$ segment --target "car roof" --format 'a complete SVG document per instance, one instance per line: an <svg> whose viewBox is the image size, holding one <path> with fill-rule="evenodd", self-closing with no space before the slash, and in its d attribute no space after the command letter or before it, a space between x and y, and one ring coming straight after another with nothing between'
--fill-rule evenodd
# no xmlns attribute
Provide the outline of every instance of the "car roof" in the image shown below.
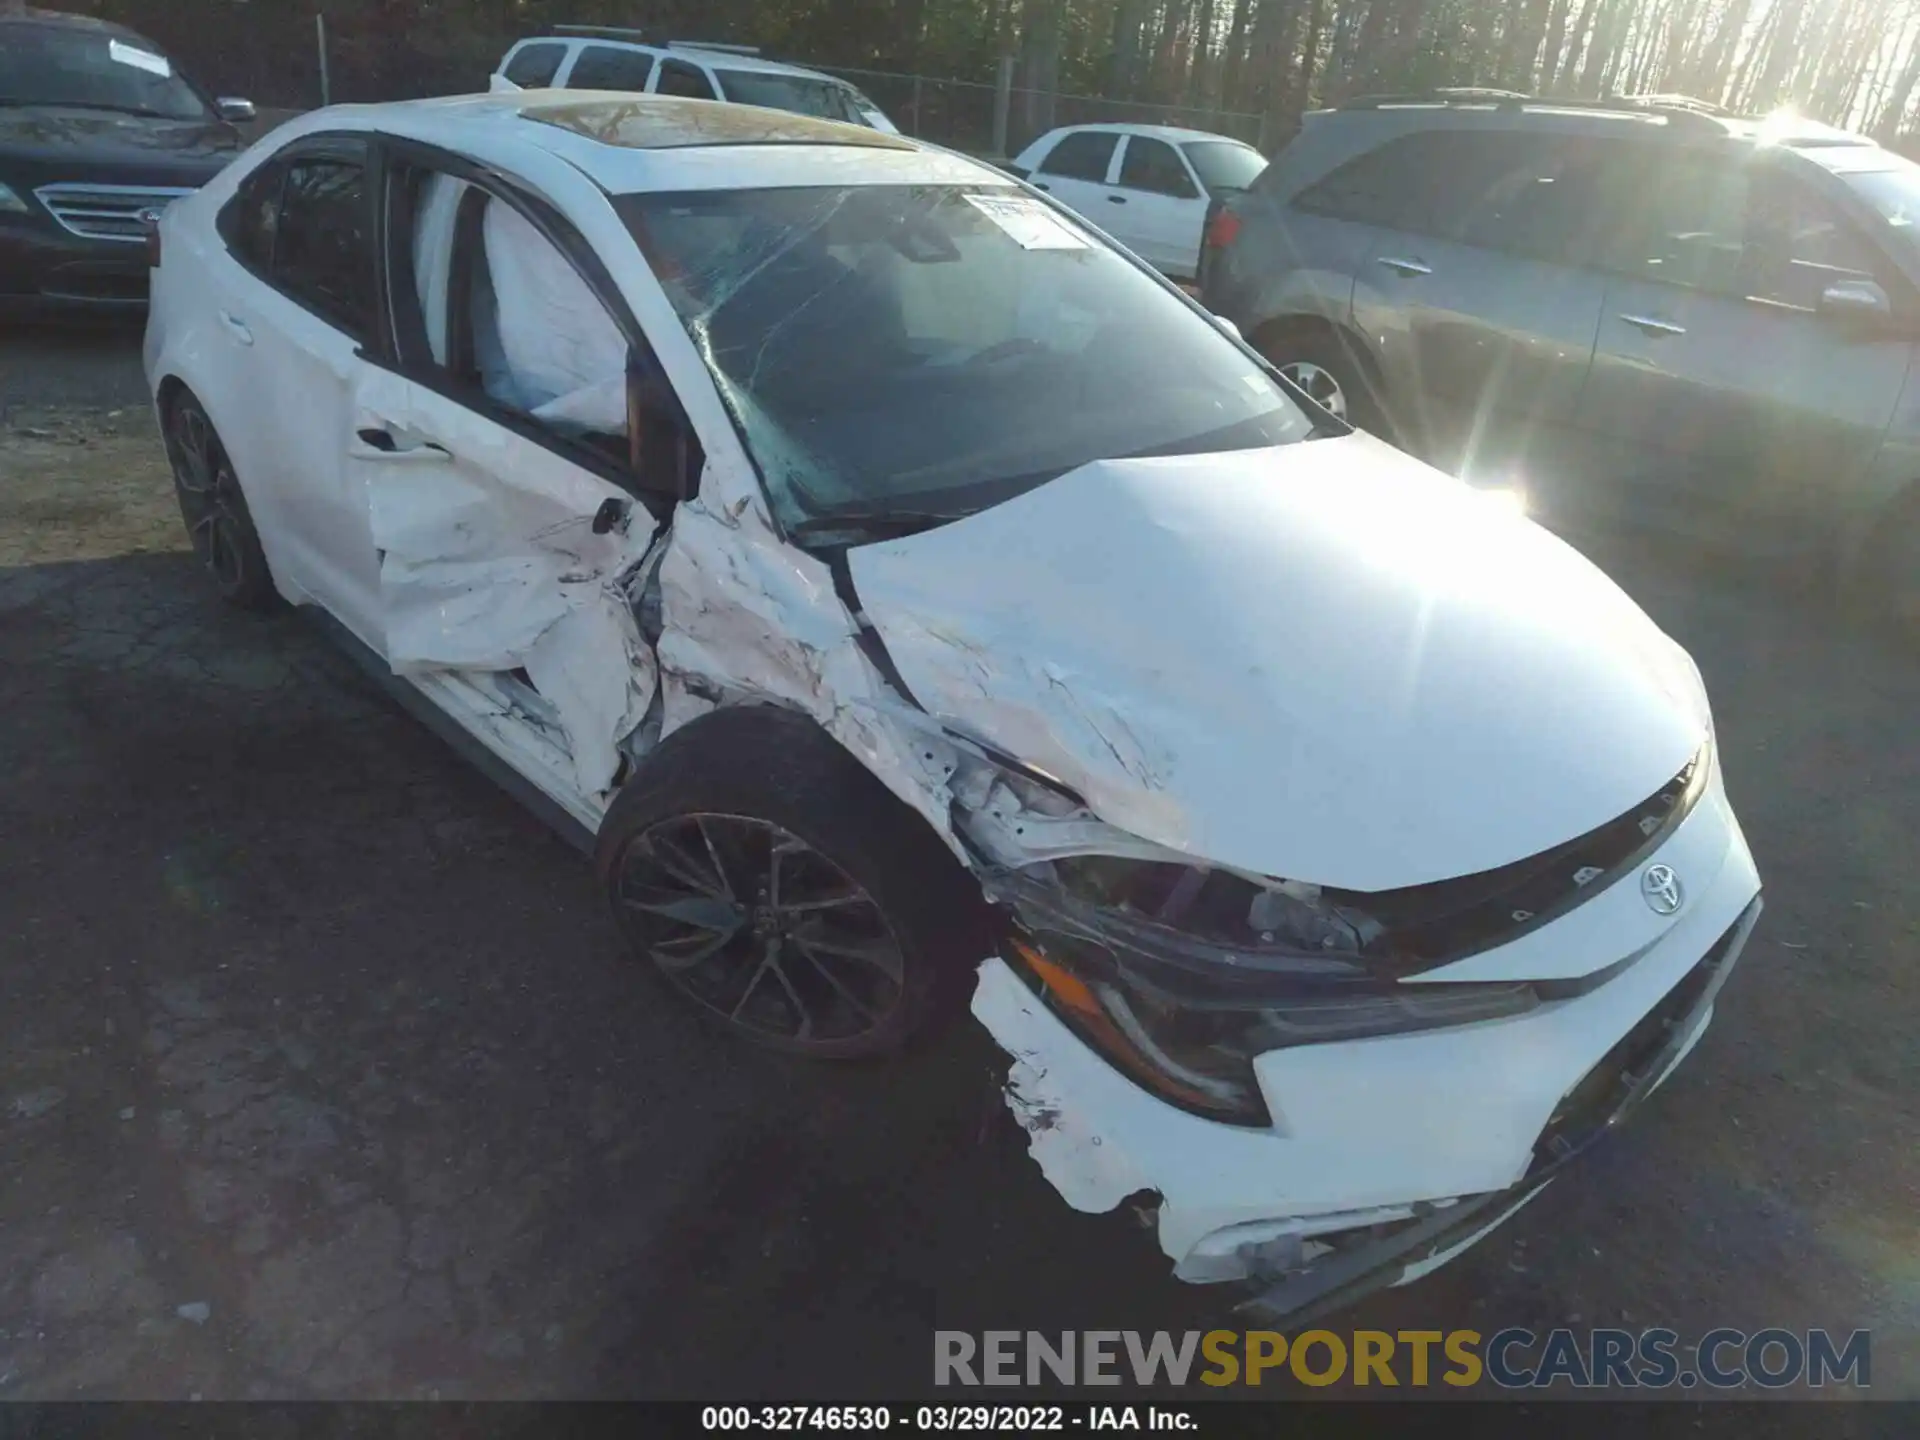
<svg viewBox="0 0 1920 1440"><path fill-rule="evenodd" d="M1124 122L1100 122L1059 127L1050 133L1053 137L1078 132L1130 134L1163 139L1174 142L1209 141L1221 141L1255 148L1233 137L1196 129L1152 124L1139 124Z"/></svg>
<svg viewBox="0 0 1920 1440"><path fill-rule="evenodd" d="M42 27L54 27L85 31L132 41L157 52L158 48L151 40L124 26L92 16L60 11L33 8L9 9L0 4L0 24L30 24Z"/></svg>
<svg viewBox="0 0 1920 1440"><path fill-rule="evenodd" d="M520 91L335 107L299 116L274 134L283 141L340 130L368 130L419 141L512 170L537 165L539 155L556 156L611 194L678 189L760 188L778 185L959 184L1005 187L1016 183L1001 170L940 147L860 126L754 106L620 91Z"/></svg>
<svg viewBox="0 0 1920 1440"><path fill-rule="evenodd" d="M867 127L756 106L676 97L644 96L622 91L564 91L546 92L516 108L518 119L571 132L608 148L654 150L733 145L806 144L913 151L917 148L912 141Z"/></svg>
<svg viewBox="0 0 1920 1440"><path fill-rule="evenodd" d="M848 83L828 74L801 66L729 50L703 47L693 42L652 42L614 35L545 33L519 43L554 42L622 48L707 63L718 69L789 75L823 80L844 85Z"/></svg>

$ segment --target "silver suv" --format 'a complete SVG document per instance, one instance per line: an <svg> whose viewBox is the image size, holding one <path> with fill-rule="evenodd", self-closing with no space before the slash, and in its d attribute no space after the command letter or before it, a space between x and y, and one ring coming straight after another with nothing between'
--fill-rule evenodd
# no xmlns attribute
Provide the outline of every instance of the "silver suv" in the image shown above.
<svg viewBox="0 0 1920 1440"><path fill-rule="evenodd" d="M1542 518L1595 514L1779 554L1799 552L1832 564L1853 592L1910 619L1920 614L1920 378L1909 378L1920 333L1920 168L1860 137L1802 122L1760 122L1674 101L1570 102L1494 93L1370 97L1312 115L1251 189L1210 216L1201 263L1204 299L1325 407L1471 478L1524 487Z"/></svg>

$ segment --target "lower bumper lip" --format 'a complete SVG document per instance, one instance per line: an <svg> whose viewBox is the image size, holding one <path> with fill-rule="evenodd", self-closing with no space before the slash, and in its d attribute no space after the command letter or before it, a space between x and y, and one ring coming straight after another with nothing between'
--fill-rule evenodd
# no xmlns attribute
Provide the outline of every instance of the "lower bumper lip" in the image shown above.
<svg viewBox="0 0 1920 1440"><path fill-rule="evenodd" d="M1569 1116L1566 1126L1550 1125L1525 1176L1509 1189L1469 1197L1378 1239L1325 1257L1241 1303L1238 1309L1263 1320L1298 1324L1341 1307L1369 1293L1416 1277L1488 1233L1544 1190L1562 1170L1621 1124L1671 1072L1700 1031L1764 906L1757 896L1677 989L1692 992L1680 1015L1660 1017L1665 1036L1650 1052L1628 1056L1604 1108L1588 1116Z"/></svg>

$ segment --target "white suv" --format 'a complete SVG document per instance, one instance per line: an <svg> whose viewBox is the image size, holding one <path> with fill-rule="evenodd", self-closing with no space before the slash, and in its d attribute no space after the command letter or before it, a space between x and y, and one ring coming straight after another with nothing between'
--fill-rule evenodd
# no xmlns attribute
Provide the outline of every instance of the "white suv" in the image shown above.
<svg viewBox="0 0 1920 1440"><path fill-rule="evenodd" d="M547 88L629 91L748 104L862 125L888 133L898 133L897 128L872 100L846 81L812 70L760 58L752 47L677 41L654 44L642 40L638 31L588 26L558 26L552 35L521 40L508 51L490 78L490 90L497 93Z"/></svg>

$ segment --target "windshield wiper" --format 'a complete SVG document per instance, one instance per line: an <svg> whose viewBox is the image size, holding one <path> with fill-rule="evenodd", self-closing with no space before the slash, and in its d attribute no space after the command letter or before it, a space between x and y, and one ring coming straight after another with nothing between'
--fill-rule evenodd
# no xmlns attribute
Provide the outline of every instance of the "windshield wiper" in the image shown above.
<svg viewBox="0 0 1920 1440"><path fill-rule="evenodd" d="M905 537L965 517L964 513L921 511L887 508L865 511L857 510L811 516L788 527L789 537L797 540L825 535L857 537L870 540Z"/></svg>
<svg viewBox="0 0 1920 1440"><path fill-rule="evenodd" d="M173 119L191 119L145 107L75 99L30 99L0 98L0 107L15 108L49 108L93 110L127 114L150 118Z"/></svg>

